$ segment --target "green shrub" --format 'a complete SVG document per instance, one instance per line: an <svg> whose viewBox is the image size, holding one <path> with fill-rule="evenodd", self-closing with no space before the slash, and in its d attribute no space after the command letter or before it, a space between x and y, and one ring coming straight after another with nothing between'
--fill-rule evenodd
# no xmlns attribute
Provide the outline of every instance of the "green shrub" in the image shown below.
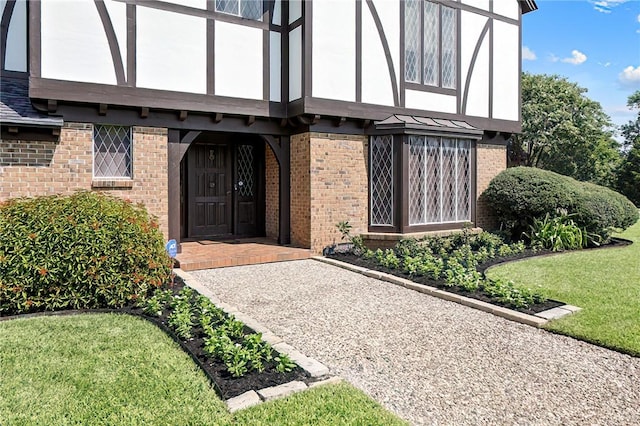
<svg viewBox="0 0 640 426"><path fill-rule="evenodd" d="M79 192L70 196L53 196L11 200L0 205L0 315L37 311L76 308L120 307L139 298L143 298L170 280L172 262L166 254L161 233L156 220L150 217L144 208L114 197L92 192Z"/></svg>
<svg viewBox="0 0 640 426"><path fill-rule="evenodd" d="M580 182L568 177L552 172L534 168L517 167L505 170L494 178L483 195L495 212L503 228L510 232L513 239L518 239L533 223L533 219L542 219L548 214L552 217L557 216L560 209L572 215L576 225L590 234L595 234L606 240L613 229L625 229L638 221L638 210L626 197L607 188L590 183Z"/></svg>
<svg viewBox="0 0 640 426"><path fill-rule="evenodd" d="M587 233L578 227L569 215L563 215L552 217L547 213L542 220L534 218L533 223L530 228L531 232L523 234L531 241L532 247L549 249L553 251L573 250L582 248L587 246Z"/></svg>

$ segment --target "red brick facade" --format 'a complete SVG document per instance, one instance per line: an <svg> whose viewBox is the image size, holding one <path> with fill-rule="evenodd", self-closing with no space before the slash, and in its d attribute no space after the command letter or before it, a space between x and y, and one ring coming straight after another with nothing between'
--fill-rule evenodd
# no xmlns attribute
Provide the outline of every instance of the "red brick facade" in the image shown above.
<svg viewBox="0 0 640 426"><path fill-rule="evenodd" d="M25 141L3 141L0 145L0 200L18 197L28 197L42 195L68 194L78 190L99 190L145 205L149 212L159 218L160 228L166 237L168 231L167 130L162 128L132 127L133 145L133 178L129 181L98 181L93 178L93 128L92 124L76 123L65 123L57 142Z"/></svg>
<svg viewBox="0 0 640 426"><path fill-rule="evenodd" d="M477 146L477 197L476 226L486 229L493 229L497 225L495 217L491 215L491 212L487 203L481 195L487 188L493 178L507 167L506 145L478 144Z"/></svg>

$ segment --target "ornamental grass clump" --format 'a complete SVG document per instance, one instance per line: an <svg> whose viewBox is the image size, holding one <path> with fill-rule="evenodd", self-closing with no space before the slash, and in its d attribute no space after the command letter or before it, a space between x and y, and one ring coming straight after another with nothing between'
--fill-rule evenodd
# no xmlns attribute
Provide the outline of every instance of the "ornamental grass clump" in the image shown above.
<svg viewBox="0 0 640 426"><path fill-rule="evenodd" d="M162 236L156 219L150 216L144 208L118 198L96 192L79 192L69 196L50 196L10 200L0 205L0 315L20 314L35 311L90 308L118 308L149 296L154 290L171 281L172 260L166 254Z"/></svg>

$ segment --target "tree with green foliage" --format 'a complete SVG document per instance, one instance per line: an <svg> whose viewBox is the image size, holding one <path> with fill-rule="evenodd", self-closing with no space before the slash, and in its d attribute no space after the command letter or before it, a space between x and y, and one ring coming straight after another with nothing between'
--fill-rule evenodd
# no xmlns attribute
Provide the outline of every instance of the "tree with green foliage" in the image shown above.
<svg viewBox="0 0 640 426"><path fill-rule="evenodd" d="M509 160L512 165L521 165L542 168L578 179L612 187L615 182L615 172L620 161L619 145L613 138L613 125L599 103L589 99L586 95L587 90L563 77L555 75L539 75L522 73L522 133L512 137L509 149Z"/></svg>
<svg viewBox="0 0 640 426"><path fill-rule="evenodd" d="M637 117L621 127L621 132L624 138L624 156L617 175L617 189L631 200L636 206L640 207L640 89L629 96L627 104L630 109L634 109L638 112Z"/></svg>

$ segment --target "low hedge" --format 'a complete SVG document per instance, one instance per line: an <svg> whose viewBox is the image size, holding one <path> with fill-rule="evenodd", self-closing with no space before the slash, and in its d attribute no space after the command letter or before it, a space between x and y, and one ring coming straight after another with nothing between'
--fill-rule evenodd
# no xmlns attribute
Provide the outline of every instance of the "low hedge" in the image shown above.
<svg viewBox="0 0 640 426"><path fill-rule="evenodd" d="M541 169L526 167L515 167L504 171L494 178L483 195L495 213L503 228L511 233L512 238L520 238L523 231L527 231L534 218L541 219L547 214L554 216L558 215L558 211L563 210L571 215L577 225L592 234L596 234L606 240L614 229L626 229L638 220L638 209L624 196L608 188L585 182L581 182L569 177Z"/></svg>
<svg viewBox="0 0 640 426"><path fill-rule="evenodd" d="M172 261L165 252L162 235L154 218L150 217L144 208L118 198L94 192L79 192L70 196L52 196L11 200L0 205L0 314L4 315L46 310L116 307L120 307L139 297L144 297L153 289L170 282Z"/></svg>

